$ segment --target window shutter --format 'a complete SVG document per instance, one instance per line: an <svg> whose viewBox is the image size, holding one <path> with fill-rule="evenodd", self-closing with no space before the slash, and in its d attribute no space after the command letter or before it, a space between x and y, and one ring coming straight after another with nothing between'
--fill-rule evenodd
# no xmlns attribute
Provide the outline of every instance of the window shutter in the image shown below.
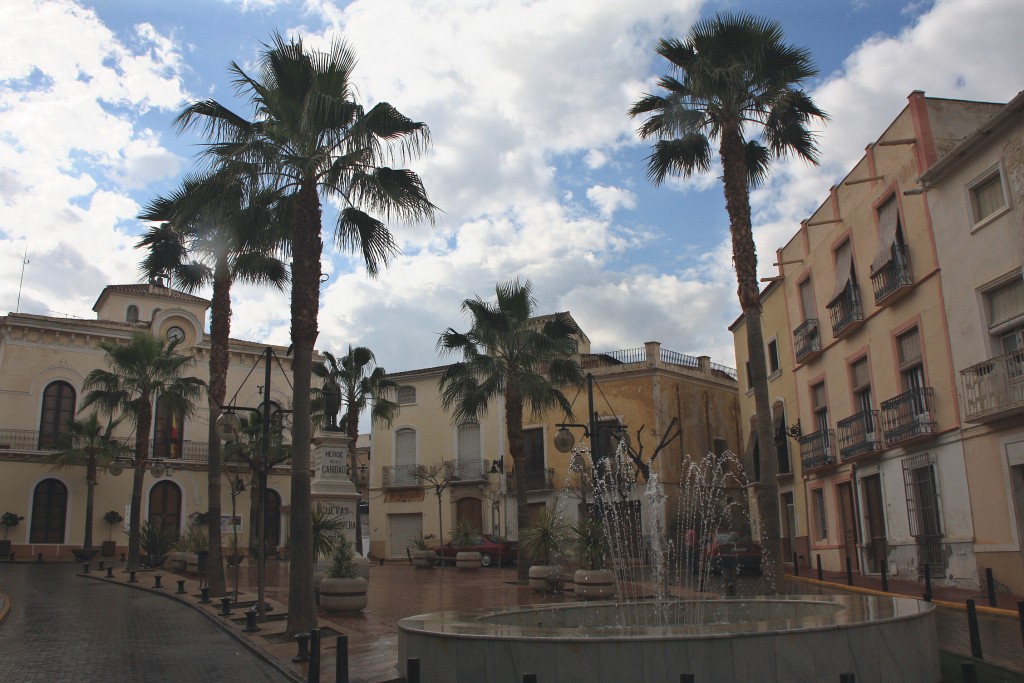
<svg viewBox="0 0 1024 683"><path fill-rule="evenodd" d="M868 369L868 364L866 359L863 359L853 364L852 369L853 388L856 390L864 388L870 384Z"/></svg>
<svg viewBox="0 0 1024 683"><path fill-rule="evenodd" d="M828 302L828 306L833 306L843 295L847 287L851 283L852 267L852 254L850 244L848 241L836 251L836 283L835 288Z"/></svg>
<svg viewBox="0 0 1024 683"><path fill-rule="evenodd" d="M901 371L909 366L915 366L920 363L921 357L920 339L918 330L915 327L913 330L897 338L898 352L899 361Z"/></svg>
<svg viewBox="0 0 1024 683"><path fill-rule="evenodd" d="M827 404L827 398L824 383L820 383L812 387L812 395L813 409L816 411L826 406Z"/></svg>
<svg viewBox="0 0 1024 683"><path fill-rule="evenodd" d="M412 404L416 403L416 388L413 386L406 385L399 387L397 394L398 404L403 405Z"/></svg>
<svg viewBox="0 0 1024 683"><path fill-rule="evenodd" d="M975 187L973 191L975 202L975 222L980 222L1003 207L1005 203L1000 173L996 173L991 177Z"/></svg>
<svg viewBox="0 0 1024 683"><path fill-rule="evenodd" d="M395 463L398 468L404 465L412 466L416 464L416 438L415 431L411 429L401 429L396 432L396 454Z"/></svg>
<svg viewBox="0 0 1024 683"><path fill-rule="evenodd" d="M895 197L891 197L878 211L879 231L879 240L878 249L871 265L871 274L877 273L891 262L893 257L893 248L896 239L897 227L899 223L898 205Z"/></svg>
<svg viewBox="0 0 1024 683"><path fill-rule="evenodd" d="M1020 322L1024 319L1024 279L1018 278L1013 282L989 293L990 320L989 331L996 334L1004 328Z"/></svg>
<svg viewBox="0 0 1024 683"><path fill-rule="evenodd" d="M476 423L469 423L458 426L458 461L469 461L480 460L481 456L480 449L480 426Z"/></svg>
<svg viewBox="0 0 1024 683"><path fill-rule="evenodd" d="M804 321L816 318L813 294L811 283L809 279L800 284L800 293Z"/></svg>

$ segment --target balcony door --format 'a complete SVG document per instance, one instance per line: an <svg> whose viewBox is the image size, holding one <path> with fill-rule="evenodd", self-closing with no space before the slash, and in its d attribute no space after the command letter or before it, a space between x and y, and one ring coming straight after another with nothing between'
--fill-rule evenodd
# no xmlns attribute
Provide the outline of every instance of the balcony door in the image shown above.
<svg viewBox="0 0 1024 683"><path fill-rule="evenodd" d="M482 528L482 501L478 498L462 498L456 502L456 524L466 523L472 526L475 531L480 532Z"/></svg>

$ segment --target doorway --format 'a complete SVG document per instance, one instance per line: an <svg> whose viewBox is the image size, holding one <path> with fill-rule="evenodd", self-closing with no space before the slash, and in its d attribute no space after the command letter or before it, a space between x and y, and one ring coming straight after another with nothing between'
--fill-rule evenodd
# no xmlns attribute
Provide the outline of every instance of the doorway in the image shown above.
<svg viewBox="0 0 1024 683"><path fill-rule="evenodd" d="M853 492L851 482L845 482L836 486L840 509L840 517L842 537L841 539L844 565L845 558L849 558L851 566L854 571L859 571L859 559L857 551L857 540L856 517L854 510Z"/></svg>
<svg viewBox="0 0 1024 683"><path fill-rule="evenodd" d="M477 498L461 498L456 503L456 524L467 523L478 533L482 530L482 501Z"/></svg>
<svg viewBox="0 0 1024 683"><path fill-rule="evenodd" d="M869 536L869 542L866 548L866 558L871 567L872 571L881 573L887 556L887 542L880 481L880 476L876 474L862 478L862 488L865 519Z"/></svg>

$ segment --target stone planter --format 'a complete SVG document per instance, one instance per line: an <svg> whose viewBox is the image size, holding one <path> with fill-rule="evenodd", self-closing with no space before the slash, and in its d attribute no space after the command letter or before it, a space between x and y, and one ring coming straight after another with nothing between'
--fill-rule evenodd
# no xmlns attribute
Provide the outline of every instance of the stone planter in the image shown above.
<svg viewBox="0 0 1024 683"><path fill-rule="evenodd" d="M359 612L367 606L367 590L368 584L367 580L361 577L351 578L340 578L324 577L320 584L320 606L328 612Z"/></svg>
<svg viewBox="0 0 1024 683"><path fill-rule="evenodd" d="M579 569L574 574L575 593L577 597L584 600L595 599L605 599L614 597L616 593L615 576L611 570L601 569L597 570Z"/></svg>
<svg viewBox="0 0 1024 683"><path fill-rule="evenodd" d="M413 566L419 569L432 569L437 562L437 554L431 550L412 550L410 554Z"/></svg>
<svg viewBox="0 0 1024 683"><path fill-rule="evenodd" d="M72 552L78 562L88 562L99 553L99 548L90 548L88 549L82 548L80 549L72 549Z"/></svg>
<svg viewBox="0 0 1024 683"><path fill-rule="evenodd" d="M103 541L102 544L102 556L107 557L114 557L116 552L116 541Z"/></svg>
<svg viewBox="0 0 1024 683"><path fill-rule="evenodd" d="M481 553L474 551L459 551L456 556L456 567L460 570L478 570L481 565Z"/></svg>
<svg viewBox="0 0 1024 683"><path fill-rule="evenodd" d="M176 551L169 554L168 558L172 570L184 572L186 570L188 561L188 553Z"/></svg>
<svg viewBox="0 0 1024 683"><path fill-rule="evenodd" d="M560 565L532 565L529 569L529 586L533 591L543 593L552 593L560 591L562 587L561 573L563 569Z"/></svg>

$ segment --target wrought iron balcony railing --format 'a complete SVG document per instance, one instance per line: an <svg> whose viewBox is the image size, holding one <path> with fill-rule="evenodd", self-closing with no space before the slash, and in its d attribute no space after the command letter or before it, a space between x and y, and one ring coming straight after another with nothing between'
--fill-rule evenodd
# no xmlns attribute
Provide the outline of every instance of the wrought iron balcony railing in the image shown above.
<svg viewBox="0 0 1024 683"><path fill-rule="evenodd" d="M893 245L893 257L886 266L871 275L875 303L879 304L898 291L913 284L913 279L910 267L907 247L903 245Z"/></svg>
<svg viewBox="0 0 1024 683"><path fill-rule="evenodd" d="M0 428L0 451L49 452L61 450L60 441L52 434L45 434L41 436L40 431ZM150 443L149 457L172 460L181 460L187 462L204 463L208 462L209 447L207 442L184 440L178 444ZM124 448L126 456L131 456L135 446L134 438L116 438L112 439Z"/></svg>
<svg viewBox="0 0 1024 683"><path fill-rule="evenodd" d="M830 429L820 430L820 431L801 436L799 441L802 467L804 471L836 464L833 454L834 430Z"/></svg>
<svg viewBox="0 0 1024 683"><path fill-rule="evenodd" d="M525 474L525 483L527 491L533 491L550 490L554 489L554 469L550 468L540 470L528 470ZM507 487L509 492L514 492L518 491L515 473L507 477Z"/></svg>
<svg viewBox="0 0 1024 683"><path fill-rule="evenodd" d="M853 328L854 324L863 321L863 311L858 288L850 282L840 297L828 306L830 312L833 335L837 337L843 332Z"/></svg>
<svg viewBox="0 0 1024 683"><path fill-rule="evenodd" d="M421 484L421 466L414 464L405 464L407 465L387 466L383 467L382 478L382 488L404 488L419 487Z"/></svg>
<svg viewBox="0 0 1024 683"><path fill-rule="evenodd" d="M965 420L970 421L984 421L1010 415L1013 412L1024 412L1024 349L1019 349L1009 353L987 360L961 371L961 385L965 401Z"/></svg>
<svg viewBox="0 0 1024 683"><path fill-rule="evenodd" d="M837 423L840 454L843 460L849 459L865 453L881 451L882 445L879 429L878 411L870 410L860 412Z"/></svg>
<svg viewBox="0 0 1024 683"><path fill-rule="evenodd" d="M821 351L821 345L818 322L818 319L807 319L799 326L794 331L794 352L797 361L807 360Z"/></svg>
<svg viewBox="0 0 1024 683"><path fill-rule="evenodd" d="M471 482L486 480L489 472L489 463L485 460L481 459L479 460L453 460L450 465L453 469L453 473L452 481Z"/></svg>
<svg viewBox="0 0 1024 683"><path fill-rule="evenodd" d="M930 386L921 388L912 389L881 403L881 423L886 445L891 446L910 439L935 433L936 427L934 404L934 391Z"/></svg>

